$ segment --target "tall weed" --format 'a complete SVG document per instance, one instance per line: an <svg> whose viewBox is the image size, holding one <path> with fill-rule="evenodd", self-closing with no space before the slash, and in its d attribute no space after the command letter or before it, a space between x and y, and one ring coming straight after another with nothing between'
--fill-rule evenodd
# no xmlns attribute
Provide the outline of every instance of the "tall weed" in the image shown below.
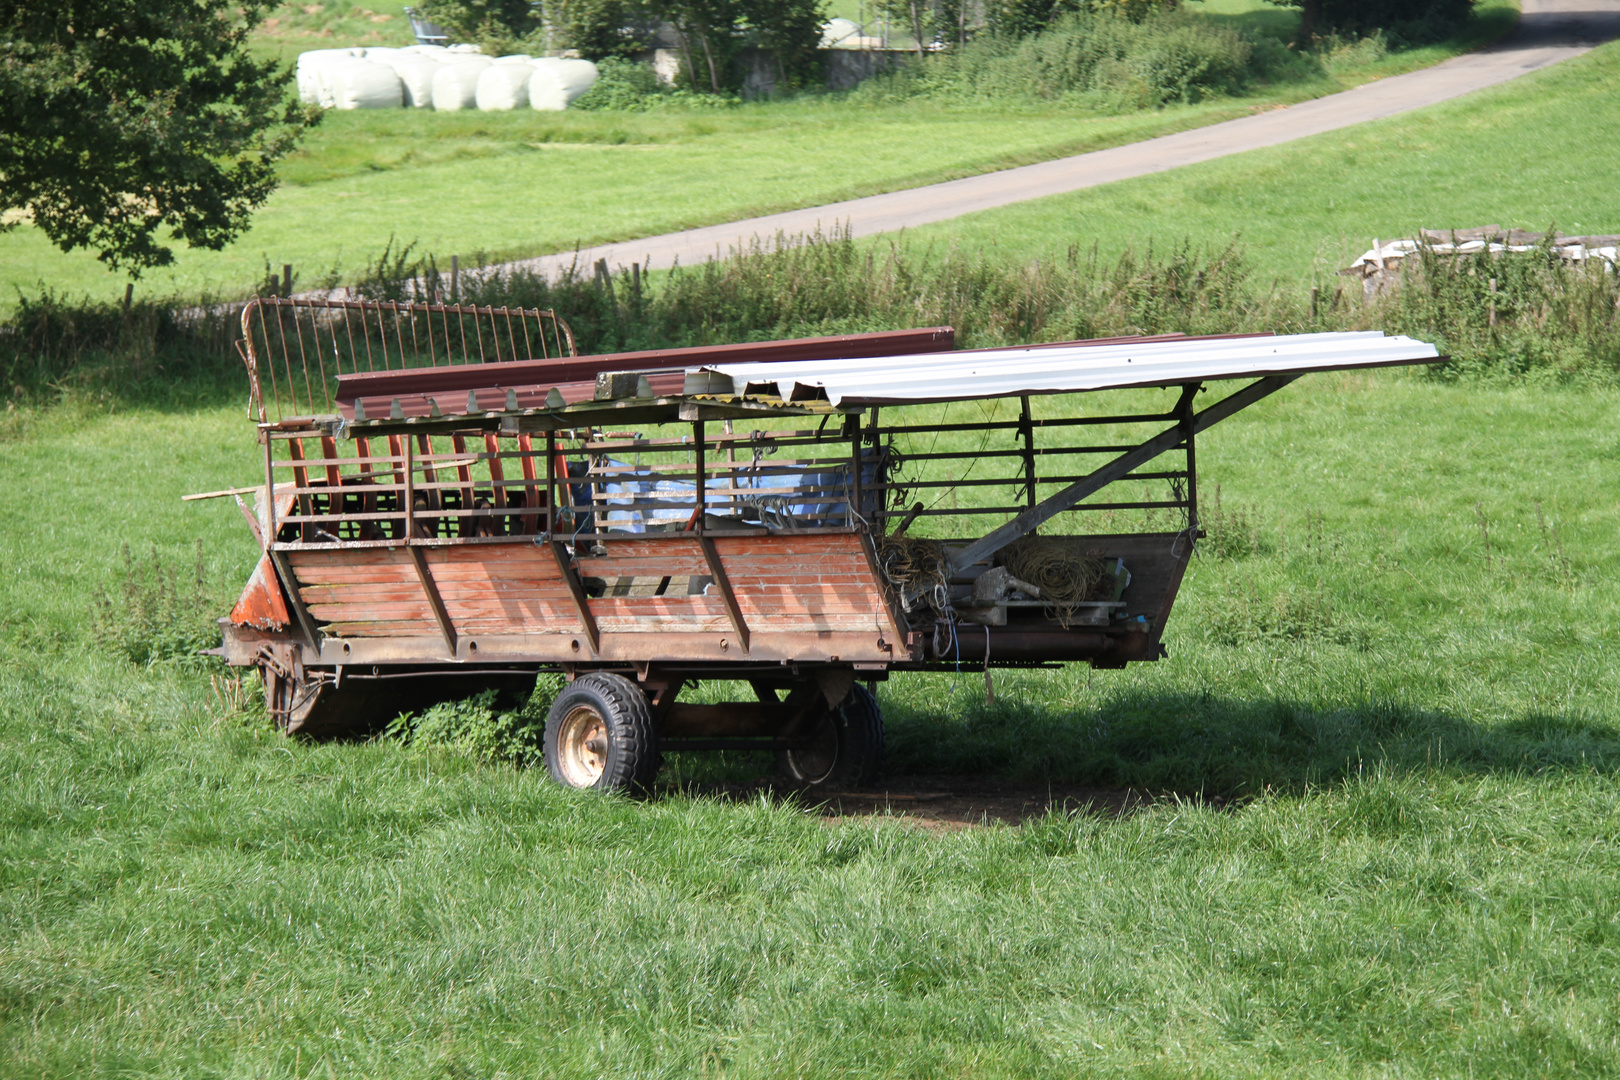
<svg viewBox="0 0 1620 1080"><path fill-rule="evenodd" d="M198 539L193 566L183 568L178 562L165 559L154 544L147 559L136 560L127 543L123 545L121 579L112 591L98 587L92 597L92 636L101 647L140 666L163 664L198 667L206 664L199 651L219 645L219 633L215 621L221 606L220 588L209 579L203 558L203 544Z"/></svg>
<svg viewBox="0 0 1620 1080"><path fill-rule="evenodd" d="M1365 315L1371 324L1434 342L1452 361L1443 371L1446 378L1545 379L1560 381L1594 377L1608 382L1620 374L1620 274L1597 258L1578 265L1563 262L1551 248L1551 237L1534 251L1444 255L1427 246L1405 261L1398 287L1384 294Z"/></svg>

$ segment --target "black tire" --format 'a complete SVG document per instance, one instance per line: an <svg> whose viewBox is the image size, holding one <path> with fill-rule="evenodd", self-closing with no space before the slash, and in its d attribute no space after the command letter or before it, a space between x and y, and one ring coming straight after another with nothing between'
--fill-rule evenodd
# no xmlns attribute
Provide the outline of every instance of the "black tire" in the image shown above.
<svg viewBox="0 0 1620 1080"><path fill-rule="evenodd" d="M809 749L784 750L778 753L778 768L791 783L815 791L851 791L869 788L877 782L881 773L885 746L884 726L878 703L866 686L856 683L839 707L820 709L803 733L817 745Z"/></svg>
<svg viewBox="0 0 1620 1080"><path fill-rule="evenodd" d="M619 675L597 672L580 677L565 687L550 708L544 734L544 757L549 772L557 782L574 788L642 794L649 790L661 762L649 701L633 682Z"/></svg>

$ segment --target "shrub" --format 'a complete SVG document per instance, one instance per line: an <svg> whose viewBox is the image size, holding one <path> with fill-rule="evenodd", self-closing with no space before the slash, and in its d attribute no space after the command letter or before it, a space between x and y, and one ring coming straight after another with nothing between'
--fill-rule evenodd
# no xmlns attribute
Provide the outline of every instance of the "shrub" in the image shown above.
<svg viewBox="0 0 1620 1080"><path fill-rule="evenodd" d="M1534 251L1445 255L1426 247L1404 261L1398 287L1385 294L1367 313L1376 326L1432 341L1452 360L1442 373L1444 377L1532 378L1613 380L1620 372L1620 275L1596 257L1580 265L1567 264L1552 250L1550 234Z"/></svg>
<svg viewBox="0 0 1620 1080"><path fill-rule="evenodd" d="M543 736L547 709L561 687L561 676L542 675L531 698L519 709L505 710L497 708L497 691L489 690L462 700L437 704L419 713L403 713L387 727L384 735L414 748L437 747L449 749L485 764L508 763L526 767L543 763Z"/></svg>
<svg viewBox="0 0 1620 1080"><path fill-rule="evenodd" d="M643 111L656 105L667 92L649 65L615 57L607 57L597 61L599 77L590 90L573 103L572 108L584 110L621 111Z"/></svg>
<svg viewBox="0 0 1620 1080"><path fill-rule="evenodd" d="M1174 101L1197 101L1206 96L1239 92L1252 78L1264 73L1252 68L1255 55L1250 41L1237 32L1199 16L1176 11L1154 11L1137 20L1109 9L1098 13L1083 11L1063 15L1042 32L1020 37L990 35L868 81L853 94L878 101L912 97L997 101L1078 100L1104 109L1155 107Z"/></svg>

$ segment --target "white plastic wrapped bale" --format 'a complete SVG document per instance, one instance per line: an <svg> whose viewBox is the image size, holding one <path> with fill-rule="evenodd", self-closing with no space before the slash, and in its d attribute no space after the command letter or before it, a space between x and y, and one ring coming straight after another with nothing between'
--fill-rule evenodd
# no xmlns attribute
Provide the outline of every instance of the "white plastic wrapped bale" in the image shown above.
<svg viewBox="0 0 1620 1080"><path fill-rule="evenodd" d="M549 111L563 111L593 86L598 77L597 66L590 61L579 59L545 58L536 61L529 85L529 104L534 110Z"/></svg>
<svg viewBox="0 0 1620 1080"><path fill-rule="evenodd" d="M529 82L534 70L533 65L525 62L504 62L509 58L502 58L484 69L479 75L476 93L476 104L480 111L508 111L513 109L521 102L527 102Z"/></svg>
<svg viewBox="0 0 1620 1080"><path fill-rule="evenodd" d="M402 84L405 107L426 108L433 106L433 83L436 72L443 65L435 58L402 50L397 53L387 56L383 61L399 78Z"/></svg>
<svg viewBox="0 0 1620 1080"><path fill-rule="evenodd" d="M363 56L364 49L355 48L351 49L329 49L305 51L298 56L295 69L296 83L301 103L330 107L331 101L322 99L323 84L322 69L329 65L353 62Z"/></svg>
<svg viewBox="0 0 1620 1080"><path fill-rule="evenodd" d="M401 107L403 100L403 86L401 80L387 64L364 61L358 61L324 69L334 108L345 110Z"/></svg>
<svg viewBox="0 0 1620 1080"><path fill-rule="evenodd" d="M474 108L476 104L476 93L479 75L492 64L490 58L462 54L440 66L433 76L431 98L435 111L454 111Z"/></svg>

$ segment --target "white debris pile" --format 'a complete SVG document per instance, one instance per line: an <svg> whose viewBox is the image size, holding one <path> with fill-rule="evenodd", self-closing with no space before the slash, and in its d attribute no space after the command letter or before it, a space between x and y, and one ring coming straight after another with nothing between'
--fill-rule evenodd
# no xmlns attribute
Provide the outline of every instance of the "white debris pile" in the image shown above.
<svg viewBox="0 0 1620 1080"><path fill-rule="evenodd" d="M1495 255L1538 250L1546 240L1545 234L1491 225L1477 228L1450 230L1420 230L1417 239L1400 239L1382 243L1375 239L1373 246L1340 274L1361 278L1365 298L1375 297L1398 284L1402 265L1405 259L1426 250L1441 256ZM1551 240L1550 253L1570 264L1579 264L1595 258L1611 271L1620 269L1620 236L1555 236Z"/></svg>
<svg viewBox="0 0 1620 1080"><path fill-rule="evenodd" d="M598 74L595 64L579 59L536 58L525 55L492 58L480 55L476 45L418 45L405 48L358 48L313 50L300 55L295 69L299 97L304 103L338 109L429 107L442 111L476 108L487 111L510 111L525 104L536 110L555 111L567 108L595 84Z"/></svg>

